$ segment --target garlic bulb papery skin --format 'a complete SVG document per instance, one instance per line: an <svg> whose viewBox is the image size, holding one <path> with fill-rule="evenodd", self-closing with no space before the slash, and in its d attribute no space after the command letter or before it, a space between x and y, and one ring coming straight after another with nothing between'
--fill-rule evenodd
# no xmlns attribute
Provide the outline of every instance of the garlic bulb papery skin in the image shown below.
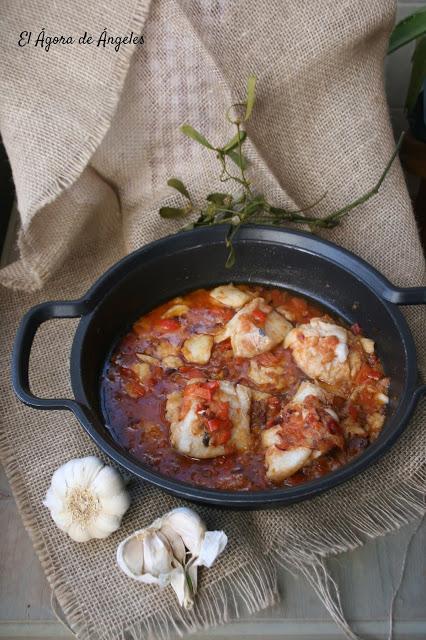
<svg viewBox="0 0 426 640"><path fill-rule="evenodd" d="M174 590L180 603L184 608L189 609L193 606L195 594L197 590L197 576L198 566L210 567L227 545L227 535L222 531L207 531L204 523L198 515L190 509L184 507L175 509L154 521L149 527L135 532L120 543L117 549L117 564L126 575L133 579L143 583L156 584L162 587L170 584Z"/></svg>
<svg viewBox="0 0 426 640"><path fill-rule="evenodd" d="M43 503L50 511L52 517L57 526L77 542L85 542L93 538L106 538L120 527L122 518L130 505L130 498L121 475L114 468L107 466L95 456L90 456L83 458L70 460L55 471L52 477L51 483Z"/></svg>

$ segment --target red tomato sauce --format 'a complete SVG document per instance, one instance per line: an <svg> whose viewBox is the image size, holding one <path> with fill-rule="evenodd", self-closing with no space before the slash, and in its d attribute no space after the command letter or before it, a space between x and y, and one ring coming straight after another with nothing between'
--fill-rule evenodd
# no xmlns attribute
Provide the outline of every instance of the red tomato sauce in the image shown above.
<svg viewBox="0 0 426 640"><path fill-rule="evenodd" d="M281 406L289 401L299 385L307 377L297 366L290 351L280 344L271 350L255 357L261 366L279 366L283 369L279 389L272 384L256 386L248 375L250 359L234 357L229 338L213 346L208 364L201 365L185 361L181 351L184 341L191 335L217 333L234 315L236 310L213 301L207 290L198 290L180 298L169 301L138 319L128 334L123 337L106 366L101 383L103 410L106 423L116 440L136 458L164 475L198 486L226 490L258 490L277 487L266 476L263 450L260 441L261 430L272 423ZM198 378L213 380L225 380L247 386L271 395L267 400L253 400L251 405L250 424L252 443L250 450L203 460L187 457L170 445L170 425L165 416L166 398L172 391L183 391L189 380ZM264 298L267 304L286 312L293 325L303 324L315 317L325 317L337 324L343 325L306 299L278 289L241 285L240 289ZM321 476L339 467L367 447L370 439L357 436L348 438L344 449L335 449L323 455L284 481L280 486L293 486ZM348 415L366 421L368 414L377 410L367 389L354 401L349 403L345 396L334 395L332 406L340 418ZM373 384L379 379L385 389L382 366L375 356L360 369L360 382L367 380ZM149 365L149 378L143 382L131 367L140 364L139 353L156 358ZM170 309L183 304L189 309L182 315L164 317ZM254 320L261 327L266 319L260 310ZM170 366L161 366L161 357L170 359ZM208 426L213 432L219 424L211 420ZM359 335L362 329L356 325L353 335Z"/></svg>

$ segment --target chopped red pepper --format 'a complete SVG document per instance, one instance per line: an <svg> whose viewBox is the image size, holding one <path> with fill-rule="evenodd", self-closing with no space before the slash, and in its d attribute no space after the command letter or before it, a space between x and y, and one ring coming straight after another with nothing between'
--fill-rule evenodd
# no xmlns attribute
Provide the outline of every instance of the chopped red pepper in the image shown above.
<svg viewBox="0 0 426 640"><path fill-rule="evenodd" d="M188 385L185 390L185 395L201 398L210 402L212 400L214 393L219 387L220 384L219 381L210 381L210 382L194 384Z"/></svg>
<svg viewBox="0 0 426 640"><path fill-rule="evenodd" d="M328 429L331 434L337 434L341 431L339 423L331 417L327 419L326 424Z"/></svg>
<svg viewBox="0 0 426 640"><path fill-rule="evenodd" d="M218 418L211 418L213 419L208 419L206 422L207 430L211 433L222 429L223 425L223 421Z"/></svg>
<svg viewBox="0 0 426 640"><path fill-rule="evenodd" d="M217 401L213 401L210 407L213 413L221 420L229 420L229 403L227 402Z"/></svg>
<svg viewBox="0 0 426 640"><path fill-rule="evenodd" d="M180 410L180 419L183 419L191 408L192 400L188 395L184 395L182 403ZM200 406L196 406L194 411L198 411L202 407Z"/></svg>
<svg viewBox="0 0 426 640"><path fill-rule="evenodd" d="M219 431L213 436L214 442L213 444L216 446L220 445L224 445L231 437L231 431Z"/></svg>
<svg viewBox="0 0 426 640"><path fill-rule="evenodd" d="M259 309L255 309L252 313L252 316L258 325L264 325L268 314L265 313Z"/></svg>
<svg viewBox="0 0 426 640"><path fill-rule="evenodd" d="M157 326L161 331L168 332L172 332L176 331L180 328L180 324L178 320L174 319L162 319L158 321Z"/></svg>
<svg viewBox="0 0 426 640"><path fill-rule="evenodd" d="M268 405L274 407L275 407L279 406L281 402L279 398L275 396L270 396L267 400Z"/></svg>
<svg viewBox="0 0 426 640"><path fill-rule="evenodd" d="M186 366L186 365L179 368L179 372L184 374L185 379L186 378L202 378L204 375L202 371L202 370L196 368L191 366Z"/></svg>
<svg viewBox="0 0 426 640"><path fill-rule="evenodd" d="M359 371L356 379L358 384L361 384L367 381L368 379L379 380L382 376L380 372L366 364L363 364Z"/></svg>
<svg viewBox="0 0 426 640"><path fill-rule="evenodd" d="M186 388L186 395L198 397L203 399L209 401L211 400L212 396L211 390L201 385L197 385L193 384Z"/></svg>
<svg viewBox="0 0 426 640"><path fill-rule="evenodd" d="M216 350L220 351L224 351L231 350L232 346L231 347L231 342L230 338L227 339L215 345Z"/></svg>
<svg viewBox="0 0 426 640"><path fill-rule="evenodd" d="M259 364L263 366L274 366L278 364L280 362L281 358L280 356L270 352L265 352L267 353L260 354L256 359Z"/></svg>
<svg viewBox="0 0 426 640"><path fill-rule="evenodd" d="M219 387L220 386L220 382L216 380L212 380L214 381L209 381L205 383L204 383L206 387L212 391L212 392L216 391Z"/></svg>
<svg viewBox="0 0 426 640"><path fill-rule="evenodd" d="M145 394L145 389L141 384L136 381L132 380L129 380L126 384L126 390L128 394L132 397L134 397L139 398L144 396Z"/></svg>
<svg viewBox="0 0 426 640"><path fill-rule="evenodd" d="M351 404L348 409L348 412L351 418L355 420L357 420L359 415L359 411L357 407Z"/></svg>

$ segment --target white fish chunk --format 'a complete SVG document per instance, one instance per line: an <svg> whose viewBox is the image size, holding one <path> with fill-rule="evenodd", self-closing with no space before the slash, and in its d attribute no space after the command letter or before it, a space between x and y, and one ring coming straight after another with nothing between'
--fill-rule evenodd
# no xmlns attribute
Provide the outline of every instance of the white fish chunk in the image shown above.
<svg viewBox="0 0 426 640"><path fill-rule="evenodd" d="M281 306L276 307L277 312L278 312L286 318L289 322L294 323L295 321L295 314L289 310L283 305L279 305Z"/></svg>
<svg viewBox="0 0 426 640"><path fill-rule="evenodd" d="M284 342L285 348L291 349L294 360L300 369L311 378L321 380L329 384L337 384L351 379L351 366L354 361L349 358L348 333L344 328L329 322L324 321L318 318L312 318L309 323L298 326L288 333Z"/></svg>
<svg viewBox="0 0 426 640"><path fill-rule="evenodd" d="M348 399L348 404L360 405L362 417L363 397L368 398L368 403L367 407L368 413L365 418L353 417L349 414L342 422L342 426L347 437L354 435L359 435L362 433L369 436L371 440L376 439L382 429L385 419L384 410L384 406L389 403L389 398L387 394L382 391L388 387L384 379L376 384L365 383L355 387Z"/></svg>
<svg viewBox="0 0 426 640"><path fill-rule="evenodd" d="M288 384L288 380L285 374L285 368L283 363L279 363L275 365L264 365L258 362L256 358L250 359L248 372L248 376L252 382L261 387L267 385L273 388L274 391L278 391L284 389Z"/></svg>
<svg viewBox="0 0 426 640"><path fill-rule="evenodd" d="M324 403L326 399L325 391L318 386L308 381L303 381L299 386L296 393L293 398L292 403L303 403L308 396L311 395L318 398Z"/></svg>
<svg viewBox="0 0 426 640"><path fill-rule="evenodd" d="M188 362L199 364L206 364L209 362L214 341L213 336L204 334L197 334L188 338L184 343L182 349L183 355Z"/></svg>
<svg viewBox="0 0 426 640"><path fill-rule="evenodd" d="M168 395L166 407L166 417L170 422L170 439L172 446L185 455L200 459L217 457L236 450L245 450L249 448L251 439L250 432L250 420L251 390L243 385L236 385L221 380L210 401L202 400L195 395L186 397L180 392L174 392ZM214 408L214 402L229 403L229 417L231 424L231 436L226 444L214 445L214 438L206 431L204 416L208 410ZM189 382L187 387L196 386L197 383Z"/></svg>
<svg viewBox="0 0 426 640"><path fill-rule="evenodd" d="M277 449L269 449L265 455L265 460L267 467L267 475L273 482L278 483L292 476L312 460L312 451L304 447L300 447L287 451L281 451Z"/></svg>
<svg viewBox="0 0 426 640"><path fill-rule="evenodd" d="M262 445L265 450L265 463L267 476L272 482L277 483L281 482L295 473L318 457L336 446L343 446L343 436L338 429L338 418L334 411L326 405L327 398L325 392L318 386L304 380L300 385L292 400L282 411L280 416L281 421L276 425L264 430L261 437Z"/></svg>
<svg viewBox="0 0 426 640"><path fill-rule="evenodd" d="M215 338L215 342L220 342L230 337L232 348L235 356L250 358L270 350L282 341L287 334L292 329L292 325L282 316L265 303L264 299L259 297L254 299L237 312L233 318L228 322L223 331L218 334ZM256 311L266 316L264 323L256 321Z"/></svg>

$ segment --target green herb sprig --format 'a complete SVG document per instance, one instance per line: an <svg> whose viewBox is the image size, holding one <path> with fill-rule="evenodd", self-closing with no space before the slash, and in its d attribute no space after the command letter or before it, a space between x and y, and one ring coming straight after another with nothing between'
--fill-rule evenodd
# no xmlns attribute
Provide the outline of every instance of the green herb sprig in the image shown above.
<svg viewBox="0 0 426 640"><path fill-rule="evenodd" d="M222 147L215 147L200 133L187 123L179 127L183 133L216 154L221 168L220 181L224 183L231 181L239 185L241 192L238 196L223 192L210 193L206 197L206 204L197 211L188 190L181 180L174 178L169 179L167 184L179 192L188 202L184 207L163 207L158 211L163 218L183 218L194 213L198 213L197 219L183 227L182 231L189 230L198 227L220 224L230 224L229 229L226 234L225 241L228 252L226 267L231 268L235 262L235 251L233 245L233 240L241 225L247 223L258 223L279 226L291 223L308 225L313 230L319 228L330 229L336 227L348 213L377 194L399 151L403 136L401 136L392 155L383 172L374 186L363 195L347 205L324 217L320 218L304 215L306 211L313 209L325 198L325 194L315 202L302 209L292 210L274 206L263 195L254 192L251 183L246 174L248 163L242 152L242 148L247 136L244 125L251 117L255 101L256 76L251 75L248 80L246 102L233 104L226 113L226 118L236 129L235 135Z"/></svg>

